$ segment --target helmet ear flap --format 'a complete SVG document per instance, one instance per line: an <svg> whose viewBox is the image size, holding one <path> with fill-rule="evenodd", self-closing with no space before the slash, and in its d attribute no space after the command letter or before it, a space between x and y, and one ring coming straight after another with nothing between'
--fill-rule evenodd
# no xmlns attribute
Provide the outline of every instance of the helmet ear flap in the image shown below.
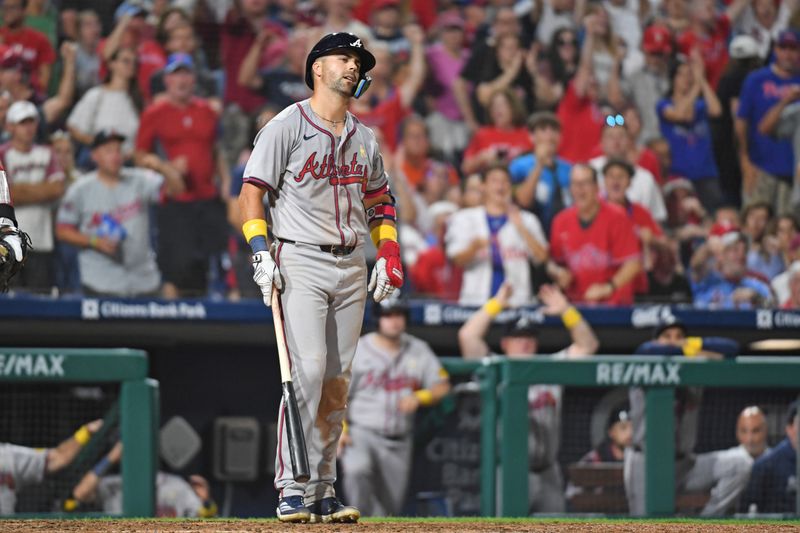
<svg viewBox="0 0 800 533"><path fill-rule="evenodd" d="M353 96L357 99L366 92L370 85L371 85L372 79L369 75L362 75L359 79L357 84L353 92Z"/></svg>

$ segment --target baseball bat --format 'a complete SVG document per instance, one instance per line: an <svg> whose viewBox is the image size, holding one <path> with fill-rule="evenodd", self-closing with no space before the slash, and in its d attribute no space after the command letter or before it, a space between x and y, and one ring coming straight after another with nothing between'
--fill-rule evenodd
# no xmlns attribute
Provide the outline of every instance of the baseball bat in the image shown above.
<svg viewBox="0 0 800 533"><path fill-rule="evenodd" d="M302 423L294 391L284 331L283 317L279 299L278 289L273 286L271 305L278 349L282 389L283 405L291 462L295 481L301 483L309 482L310 472L307 452Z"/></svg>

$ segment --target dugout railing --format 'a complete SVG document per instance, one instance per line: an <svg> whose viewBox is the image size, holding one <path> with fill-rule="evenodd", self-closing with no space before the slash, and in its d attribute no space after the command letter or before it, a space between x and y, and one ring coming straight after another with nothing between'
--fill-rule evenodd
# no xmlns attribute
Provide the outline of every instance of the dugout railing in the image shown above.
<svg viewBox="0 0 800 533"><path fill-rule="evenodd" d="M645 449L646 510L648 516L672 516L675 512L675 427L674 410L675 388L688 386L738 388L759 387L800 388L800 357L739 356L735 360L713 361L689 359L683 357L597 356L581 360L567 361L544 356L523 360L495 356L479 361L468 361L453 357L441 358L445 367L453 376L475 374L480 382L481 408L481 515L486 516L520 517L528 515L528 468L521 468L521 463L527 463L528 449L527 423L528 411L527 394L529 386L537 384L589 387L643 387L646 397L646 420L658 420L658 424L648 424L646 428ZM800 515L800 491L798 491L795 513ZM797 475L800 480L800 460Z"/></svg>
<svg viewBox="0 0 800 533"><path fill-rule="evenodd" d="M148 359L145 351L122 349L0 348L0 386L4 383L116 383L120 384L119 407L119 421L120 437L124 450L121 461L123 490L122 499L122 517L155 517L155 479L156 475L159 417L159 386L157 381L148 378ZM79 513L62 514L65 518L86 516ZM53 517L54 513L37 515ZM26 515L16 514L11 517L22 517Z"/></svg>

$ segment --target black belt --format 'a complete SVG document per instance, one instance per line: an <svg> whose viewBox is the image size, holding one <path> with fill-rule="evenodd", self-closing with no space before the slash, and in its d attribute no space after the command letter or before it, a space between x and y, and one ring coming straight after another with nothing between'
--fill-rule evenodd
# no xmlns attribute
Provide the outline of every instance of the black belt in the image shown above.
<svg viewBox="0 0 800 533"><path fill-rule="evenodd" d="M317 245L306 243L299 243L301 244L305 244L309 246L318 247L322 251L337 256L343 256L351 254L356 248L356 246L330 245ZM295 241L281 238L277 238L280 242L294 245L299 244Z"/></svg>

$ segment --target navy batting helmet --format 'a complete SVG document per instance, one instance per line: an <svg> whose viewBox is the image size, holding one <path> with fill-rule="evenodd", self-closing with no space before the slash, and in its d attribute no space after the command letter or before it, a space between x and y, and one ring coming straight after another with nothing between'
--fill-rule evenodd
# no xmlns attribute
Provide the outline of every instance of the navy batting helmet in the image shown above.
<svg viewBox="0 0 800 533"><path fill-rule="evenodd" d="M375 57L369 51L365 49L361 39L352 33L346 32L338 32L325 35L313 48L306 59L305 81L308 87L313 90L313 75L311 67L316 60L322 56L342 51L352 51L359 55L360 63L359 79L353 92L353 96L357 98L366 91L371 81L370 77L366 73L374 67L376 63Z"/></svg>

